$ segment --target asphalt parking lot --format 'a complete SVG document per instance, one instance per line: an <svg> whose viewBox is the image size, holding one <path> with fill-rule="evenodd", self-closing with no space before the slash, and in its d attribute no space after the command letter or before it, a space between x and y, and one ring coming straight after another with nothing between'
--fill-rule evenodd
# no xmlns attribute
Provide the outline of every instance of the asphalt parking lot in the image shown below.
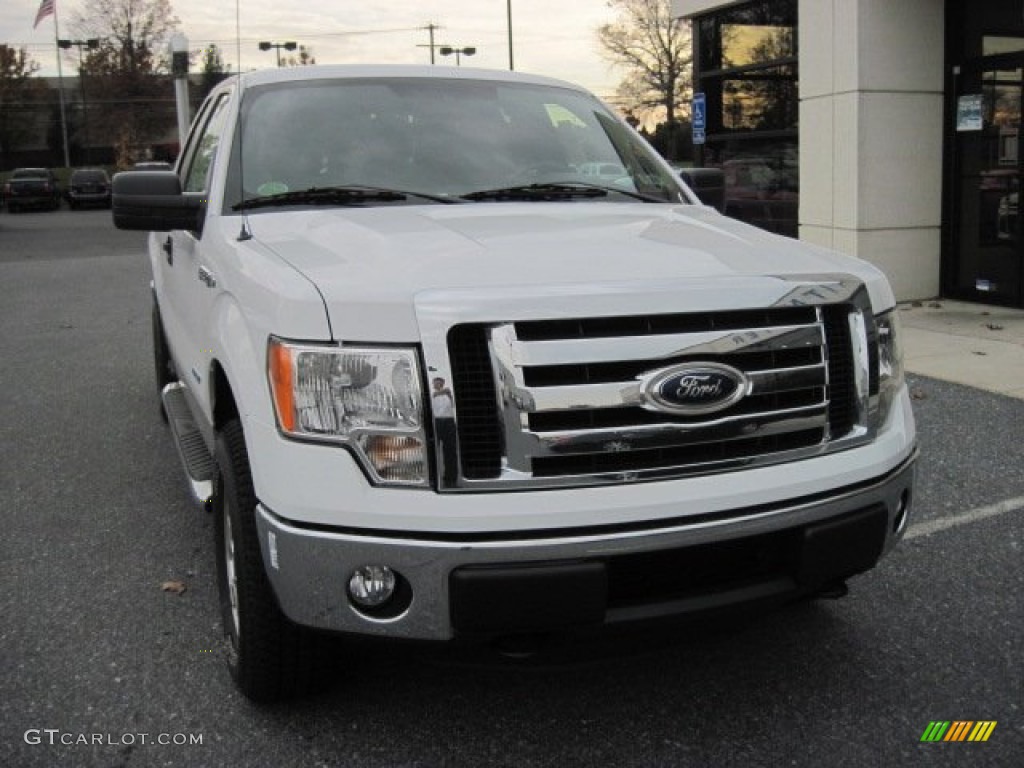
<svg viewBox="0 0 1024 768"><path fill-rule="evenodd" d="M235 692L224 666L216 594L211 520L189 503L175 451L158 416L150 350L148 268L142 234L115 231L108 211L0 214L1 420L4 438L0 445L0 616L0 766L346 766L403 768L445 766L1007 766L1024 765L1024 510L1024 401L918 376L910 377L922 448L913 524L907 539L875 570L852 581L845 600L803 604L734 624L692 627L620 642L563 647L525 662L451 649L337 644L337 676L323 692L297 702L261 710ZM985 743L923 743L921 737L932 721L993 721L997 724ZM184 584L181 595L160 588L168 580Z"/></svg>

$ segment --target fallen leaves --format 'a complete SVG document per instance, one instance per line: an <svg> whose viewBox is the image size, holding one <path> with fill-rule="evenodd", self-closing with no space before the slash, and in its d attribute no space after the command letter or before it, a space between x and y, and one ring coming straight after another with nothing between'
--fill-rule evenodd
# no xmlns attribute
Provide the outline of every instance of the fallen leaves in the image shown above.
<svg viewBox="0 0 1024 768"><path fill-rule="evenodd" d="M169 580L161 583L161 590L172 594L179 595L186 591L187 587L183 582L176 580Z"/></svg>

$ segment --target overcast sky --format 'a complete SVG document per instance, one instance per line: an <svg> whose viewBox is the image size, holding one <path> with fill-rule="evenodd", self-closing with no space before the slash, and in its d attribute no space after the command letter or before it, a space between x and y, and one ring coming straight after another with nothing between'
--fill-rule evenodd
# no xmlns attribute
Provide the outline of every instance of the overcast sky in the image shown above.
<svg viewBox="0 0 1024 768"><path fill-rule="evenodd" d="M275 65L275 51L261 52L256 45L260 40L293 41L310 46L317 63L429 63L428 32L424 27L432 22L443 27L435 32L435 42L459 47L476 46L476 56L463 58L462 65L508 69L507 0L414 0L405 3L376 0L239 0L241 68L247 70ZM596 42L596 27L615 18L603 0L511 0L515 69L574 81L605 98L612 96L619 77L600 55ZM212 0L170 0L193 50L213 42L222 49L227 64L237 70L235 3ZM0 0L0 42L17 47L24 45L46 74L57 74L53 16L43 20L35 30L32 26L41 0ZM73 35L68 23L82 0L56 0L61 37ZM62 59L65 71L74 72L78 54L74 49ZM454 59L437 56L438 63L454 65Z"/></svg>

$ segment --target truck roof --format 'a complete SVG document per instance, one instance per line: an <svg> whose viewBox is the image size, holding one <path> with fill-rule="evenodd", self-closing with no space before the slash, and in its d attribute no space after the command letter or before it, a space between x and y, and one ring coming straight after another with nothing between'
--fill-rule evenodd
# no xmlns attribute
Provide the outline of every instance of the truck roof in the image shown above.
<svg viewBox="0 0 1024 768"><path fill-rule="evenodd" d="M513 82L561 87L587 93L586 89L567 81L531 74L493 69L423 65L384 65L363 64L359 65L320 65L297 67L268 68L241 74L241 82L245 88L259 85L295 81L347 78L353 79L381 77L386 78L421 78L444 79L483 80L503 82Z"/></svg>

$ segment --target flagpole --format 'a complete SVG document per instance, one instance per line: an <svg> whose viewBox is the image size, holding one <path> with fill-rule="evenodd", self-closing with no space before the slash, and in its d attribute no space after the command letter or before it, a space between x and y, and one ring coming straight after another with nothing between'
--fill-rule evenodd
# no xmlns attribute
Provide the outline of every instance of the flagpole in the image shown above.
<svg viewBox="0 0 1024 768"><path fill-rule="evenodd" d="M60 48L56 41L59 40L59 31L57 5L56 0L54 0L53 8L53 12L55 31L55 47L57 58L61 125L63 141L64 167L70 169L70 163L67 126L65 108L63 79Z"/></svg>

